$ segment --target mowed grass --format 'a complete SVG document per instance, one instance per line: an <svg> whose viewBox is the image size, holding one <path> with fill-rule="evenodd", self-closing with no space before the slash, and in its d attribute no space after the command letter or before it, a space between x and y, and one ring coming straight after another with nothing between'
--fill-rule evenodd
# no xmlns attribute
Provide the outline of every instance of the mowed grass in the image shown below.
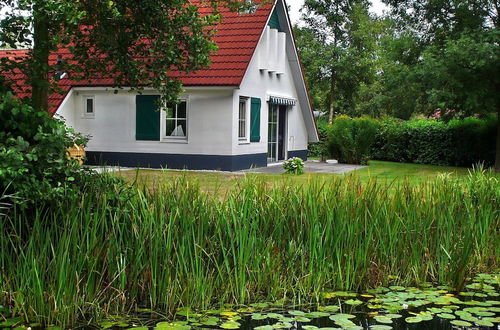
<svg viewBox="0 0 500 330"><path fill-rule="evenodd" d="M413 164L385 162L381 161L371 161L368 167L344 175L329 173L307 173L303 175L295 176L279 174L239 173L215 172L179 171L165 170L146 170L116 171L116 175L123 178L129 182L134 182L140 186L144 186L152 188L161 184L173 181L181 177L185 177L189 179L193 179L199 184L202 191L210 193L219 193L223 195L230 191L235 189L244 179L250 177L254 178L258 181L266 182L270 185L285 185L289 184L300 185L308 184L313 181L326 183L340 177L354 177L363 182L367 182L374 179L379 182L384 182L397 184L407 181L411 183L418 183L435 179L440 175L446 174L455 177L464 177L469 174L470 169L465 168L436 166Z"/></svg>

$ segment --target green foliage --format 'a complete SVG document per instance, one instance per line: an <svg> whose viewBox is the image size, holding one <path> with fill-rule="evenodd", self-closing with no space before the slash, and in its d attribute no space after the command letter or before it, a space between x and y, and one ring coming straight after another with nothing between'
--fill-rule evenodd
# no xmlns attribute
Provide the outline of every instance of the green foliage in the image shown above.
<svg viewBox="0 0 500 330"><path fill-rule="evenodd" d="M317 121L317 125L319 138L319 142L315 143L310 143L308 147L308 156L314 158L328 156L328 124L327 120L319 119Z"/></svg>
<svg viewBox="0 0 500 330"><path fill-rule="evenodd" d="M247 6L247 2L236 0L207 0L206 5L212 8L212 12L200 12L197 6L186 0L165 1L149 0L130 0L110 1L92 0L84 1L62 0L26 0L22 1L0 0L0 6L3 10L0 19L0 47L8 45L14 48L26 48L34 50L23 60L4 58L0 60L0 72L21 70L28 75L28 83L32 86L33 106L41 110L47 110L47 97L50 85L55 83L50 73L60 69L54 62L48 62L49 54L60 48L67 48L71 54L71 59L64 58L63 69L71 74L72 79L81 79L99 77L105 72L105 77L112 80L113 86L121 87L125 86L140 90L145 86L153 87L162 93L164 101L175 101L182 89L179 81L166 75L174 67L178 70L188 72L205 67L210 63L210 53L216 50L216 45L211 39L216 25L220 18L218 8L222 5L227 5L236 11L241 5Z"/></svg>
<svg viewBox="0 0 500 330"><path fill-rule="evenodd" d="M300 158L296 157L288 159L284 162L283 167L285 171L286 174L290 174L299 175L304 174L304 161Z"/></svg>
<svg viewBox="0 0 500 330"><path fill-rule="evenodd" d="M352 164L366 164L370 158L372 145L375 140L378 126L378 122L368 117L358 118L352 118L345 116L339 116L334 121L330 129L328 142L330 154L341 162Z"/></svg>
<svg viewBox="0 0 500 330"><path fill-rule="evenodd" d="M409 162L422 164L460 166L470 167L478 163L483 163L489 166L493 164L495 156L495 147L496 119L492 117L484 120L470 117L462 120L453 120L447 123L430 119L422 119L407 121L388 119L381 122L373 149L373 155L374 159L402 162Z"/></svg>
<svg viewBox="0 0 500 330"><path fill-rule="evenodd" d="M81 196L60 207L25 212L18 209L11 213L9 221L0 221L0 299L5 299L30 321L73 328L78 321L87 324L110 314L128 314L139 305L168 314L180 306L205 309L229 303L241 304L290 298L292 303L304 304L310 298L316 303L315 294L330 290L363 290L375 285L413 285L427 281L459 286L479 268L483 271L495 271L498 266L498 213L500 198L497 178L487 173L476 172L471 177L462 179L445 176L421 184L361 182L353 177L335 177L325 181L296 185L243 182L224 199L218 194L202 194L194 183L182 178L144 190L113 185Z"/></svg>
<svg viewBox="0 0 500 330"><path fill-rule="evenodd" d="M35 111L32 107L23 104L9 93L0 96L0 152L0 191L12 194L26 201L46 201L57 200L68 194L70 190L75 189L77 182L82 179L81 168L77 161L68 159L66 149L76 143L83 144L86 140L64 126L62 122L53 118L49 118L46 112Z"/></svg>

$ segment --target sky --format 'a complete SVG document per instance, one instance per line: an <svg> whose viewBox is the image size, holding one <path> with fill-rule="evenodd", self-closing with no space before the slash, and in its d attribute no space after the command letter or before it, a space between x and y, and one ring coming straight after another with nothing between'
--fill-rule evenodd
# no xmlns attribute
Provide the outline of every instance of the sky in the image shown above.
<svg viewBox="0 0 500 330"><path fill-rule="evenodd" d="M290 12L290 16L293 24L297 23L299 20L301 15L299 11L302 6L303 6L304 2L304 0L288 0L287 3L291 8ZM372 0L372 6L371 11L374 13L378 14L382 14L383 10L387 8L388 7L384 4L383 4L381 0Z"/></svg>

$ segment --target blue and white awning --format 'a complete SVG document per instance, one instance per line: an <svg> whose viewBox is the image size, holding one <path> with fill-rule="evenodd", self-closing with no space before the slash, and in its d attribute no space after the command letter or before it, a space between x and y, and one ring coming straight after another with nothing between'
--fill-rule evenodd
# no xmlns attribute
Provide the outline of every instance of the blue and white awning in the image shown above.
<svg viewBox="0 0 500 330"><path fill-rule="evenodd" d="M269 101L269 103L274 104L290 106L295 106L296 104L296 100L292 99L274 96L270 96Z"/></svg>

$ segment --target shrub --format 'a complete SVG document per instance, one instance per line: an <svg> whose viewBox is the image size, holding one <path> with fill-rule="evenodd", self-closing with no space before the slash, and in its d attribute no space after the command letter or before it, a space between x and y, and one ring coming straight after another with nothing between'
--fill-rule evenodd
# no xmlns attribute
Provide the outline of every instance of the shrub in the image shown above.
<svg viewBox="0 0 500 330"><path fill-rule="evenodd" d="M357 118L350 118L346 116L339 116L334 121L329 131L328 147L330 155L336 158L341 162L353 164L366 164L371 155L371 149L377 135L378 122L373 119L367 117Z"/></svg>
<svg viewBox="0 0 500 330"><path fill-rule="evenodd" d="M316 157L320 158L324 157L328 155L328 121L319 119L317 122L317 125L319 138L319 142L315 143L310 143L308 149L308 153L309 157L317 158Z"/></svg>
<svg viewBox="0 0 500 330"><path fill-rule="evenodd" d="M285 169L285 173L290 174L300 175L304 173L304 163L302 159L297 157L296 157L288 159L284 162L283 167Z"/></svg>
<svg viewBox="0 0 500 330"><path fill-rule="evenodd" d="M447 123L430 119L422 119L406 121L391 119L384 120L381 124L372 151L373 159L401 162L409 162L423 164L438 165L461 166L469 167L480 162L489 165L494 164L496 121L493 117L483 120L475 118L468 118L461 120L453 120Z"/></svg>
<svg viewBox="0 0 500 330"><path fill-rule="evenodd" d="M14 98L10 93L0 95L0 151L0 191L14 195L20 200L29 201L44 201L57 200L68 194L69 190L76 189L76 184L81 183L85 180L85 175L77 161L68 159L66 149L75 143L84 144L86 140L71 130L65 127L64 123L54 118L50 118L46 112L38 111Z"/></svg>

